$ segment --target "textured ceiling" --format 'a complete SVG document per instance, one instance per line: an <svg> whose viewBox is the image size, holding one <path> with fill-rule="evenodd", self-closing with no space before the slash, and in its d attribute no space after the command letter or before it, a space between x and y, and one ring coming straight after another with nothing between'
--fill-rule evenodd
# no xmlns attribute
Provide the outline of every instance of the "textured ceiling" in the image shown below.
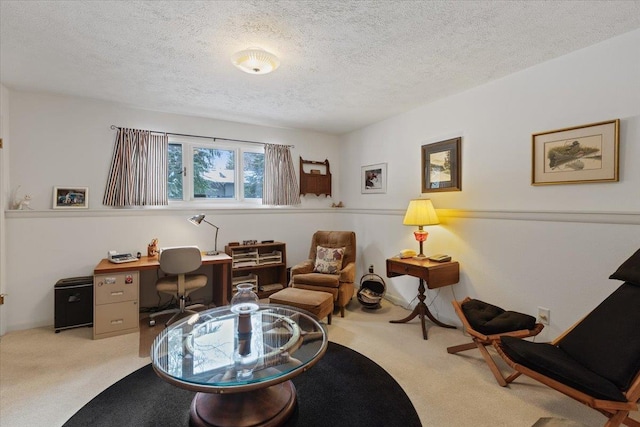
<svg viewBox="0 0 640 427"><path fill-rule="evenodd" d="M640 1L239 1L0 1L0 81L9 88L52 92L106 100L146 109L259 124L308 129L338 134L354 130L429 102L484 83L640 27ZM230 63L232 53L256 45L277 54L282 62L279 69L268 75L246 75Z"/></svg>

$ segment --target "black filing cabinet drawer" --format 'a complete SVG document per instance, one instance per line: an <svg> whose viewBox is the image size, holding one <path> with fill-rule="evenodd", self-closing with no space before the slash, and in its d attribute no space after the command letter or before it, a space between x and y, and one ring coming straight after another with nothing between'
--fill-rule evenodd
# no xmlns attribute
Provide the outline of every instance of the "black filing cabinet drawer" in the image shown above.
<svg viewBox="0 0 640 427"><path fill-rule="evenodd" d="M85 276L63 279L59 280L55 285L54 292L55 305L54 324L55 332L57 333L64 329L83 326L91 326L93 323L93 276Z"/></svg>

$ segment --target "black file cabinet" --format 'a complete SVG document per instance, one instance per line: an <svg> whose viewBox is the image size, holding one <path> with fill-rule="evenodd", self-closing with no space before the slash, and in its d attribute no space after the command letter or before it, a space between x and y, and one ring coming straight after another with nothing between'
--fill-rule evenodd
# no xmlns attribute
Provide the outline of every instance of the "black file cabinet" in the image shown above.
<svg viewBox="0 0 640 427"><path fill-rule="evenodd" d="M56 334L62 330L76 327L93 325L93 276L83 276L63 279L59 280L54 286L55 302L54 326Z"/></svg>

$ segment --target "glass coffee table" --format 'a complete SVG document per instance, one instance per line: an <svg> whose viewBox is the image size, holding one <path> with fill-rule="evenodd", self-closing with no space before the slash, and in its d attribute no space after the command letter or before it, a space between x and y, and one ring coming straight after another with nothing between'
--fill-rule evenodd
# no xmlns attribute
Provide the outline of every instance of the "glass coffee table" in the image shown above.
<svg viewBox="0 0 640 427"><path fill-rule="evenodd" d="M325 328L312 314L295 308L269 304L256 305L254 312L239 314L231 311L229 305L201 312L171 325L158 335L151 348L152 367L161 378L178 387L197 392L190 409L191 426L235 426L239 427L258 426L275 426L283 424L294 412L297 400L296 391L291 379L312 367L325 353L327 346L327 336Z"/></svg>

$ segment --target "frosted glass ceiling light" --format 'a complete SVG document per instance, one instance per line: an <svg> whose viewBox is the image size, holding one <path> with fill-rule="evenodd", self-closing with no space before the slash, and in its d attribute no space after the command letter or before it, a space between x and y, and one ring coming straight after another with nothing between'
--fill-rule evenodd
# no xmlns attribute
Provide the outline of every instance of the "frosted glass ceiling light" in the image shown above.
<svg viewBox="0 0 640 427"><path fill-rule="evenodd" d="M260 48L252 48L238 52L232 56L232 63L241 70L250 74L267 74L277 69L280 63L278 58L275 55Z"/></svg>

